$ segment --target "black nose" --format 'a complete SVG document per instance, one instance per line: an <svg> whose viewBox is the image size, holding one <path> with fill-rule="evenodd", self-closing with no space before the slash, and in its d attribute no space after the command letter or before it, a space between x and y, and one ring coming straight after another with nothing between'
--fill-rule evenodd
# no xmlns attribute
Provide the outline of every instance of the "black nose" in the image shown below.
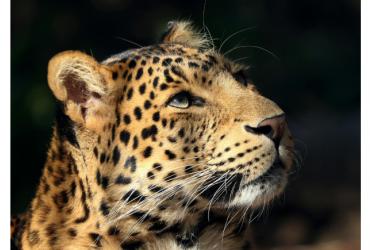
<svg viewBox="0 0 370 250"><path fill-rule="evenodd" d="M286 122L285 121L285 115L279 115L264 120L257 125L257 127L245 126L245 130L248 132L256 134L262 134L266 136L275 142L275 144L279 144L284 132Z"/></svg>

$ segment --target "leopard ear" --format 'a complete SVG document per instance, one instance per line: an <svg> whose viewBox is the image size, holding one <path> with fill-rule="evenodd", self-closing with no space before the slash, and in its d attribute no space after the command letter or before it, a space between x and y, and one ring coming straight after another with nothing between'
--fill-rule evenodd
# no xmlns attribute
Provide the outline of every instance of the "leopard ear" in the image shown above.
<svg viewBox="0 0 370 250"><path fill-rule="evenodd" d="M163 34L162 39L162 43L176 43L181 44L192 47L201 48L209 47L210 43L207 39L205 34L195 30L192 26L190 22L184 21L170 21L167 26L168 26L167 31Z"/></svg>
<svg viewBox="0 0 370 250"><path fill-rule="evenodd" d="M104 124L114 116L112 105L111 106L114 91L114 87L109 79L112 75L108 68L100 64L92 57L78 51L67 51L55 55L50 61L48 67L48 84L56 98L64 104L64 113L69 116L71 120L94 130L98 130Z"/></svg>

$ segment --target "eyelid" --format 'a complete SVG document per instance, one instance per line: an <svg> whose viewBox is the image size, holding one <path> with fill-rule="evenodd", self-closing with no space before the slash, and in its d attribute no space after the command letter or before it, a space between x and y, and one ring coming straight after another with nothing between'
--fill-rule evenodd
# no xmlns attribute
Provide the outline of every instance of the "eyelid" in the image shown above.
<svg viewBox="0 0 370 250"><path fill-rule="evenodd" d="M188 107L195 106L200 107L204 105L205 104L205 100L201 97L192 95L191 92L187 91L182 91L175 93L169 97L165 105L168 106L169 104L175 96L180 94L183 93L188 95L190 102L190 106Z"/></svg>

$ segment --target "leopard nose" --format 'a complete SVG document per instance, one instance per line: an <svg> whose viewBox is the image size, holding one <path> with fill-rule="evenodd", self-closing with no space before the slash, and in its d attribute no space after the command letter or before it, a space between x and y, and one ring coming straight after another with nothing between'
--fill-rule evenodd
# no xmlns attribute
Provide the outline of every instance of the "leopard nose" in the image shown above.
<svg viewBox="0 0 370 250"><path fill-rule="evenodd" d="M282 114L280 115L265 119L258 124L257 127L245 126L245 130L248 132L256 134L262 134L266 136L275 142L275 144L279 144L284 132L286 124L285 116L286 115Z"/></svg>

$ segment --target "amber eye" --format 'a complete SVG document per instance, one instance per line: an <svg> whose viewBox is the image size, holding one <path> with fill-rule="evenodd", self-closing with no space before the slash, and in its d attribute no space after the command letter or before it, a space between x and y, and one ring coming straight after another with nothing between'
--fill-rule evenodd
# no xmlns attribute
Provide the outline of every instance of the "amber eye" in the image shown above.
<svg viewBox="0 0 370 250"><path fill-rule="evenodd" d="M192 96L189 92L183 91L173 96L168 100L167 105L173 107L177 108L184 109L188 108L193 105L196 106L202 106L204 105L204 101L202 98L198 97Z"/></svg>
<svg viewBox="0 0 370 250"><path fill-rule="evenodd" d="M238 71L232 74L235 80L242 84L242 85L247 86L248 84L248 76L246 70L242 70Z"/></svg>

